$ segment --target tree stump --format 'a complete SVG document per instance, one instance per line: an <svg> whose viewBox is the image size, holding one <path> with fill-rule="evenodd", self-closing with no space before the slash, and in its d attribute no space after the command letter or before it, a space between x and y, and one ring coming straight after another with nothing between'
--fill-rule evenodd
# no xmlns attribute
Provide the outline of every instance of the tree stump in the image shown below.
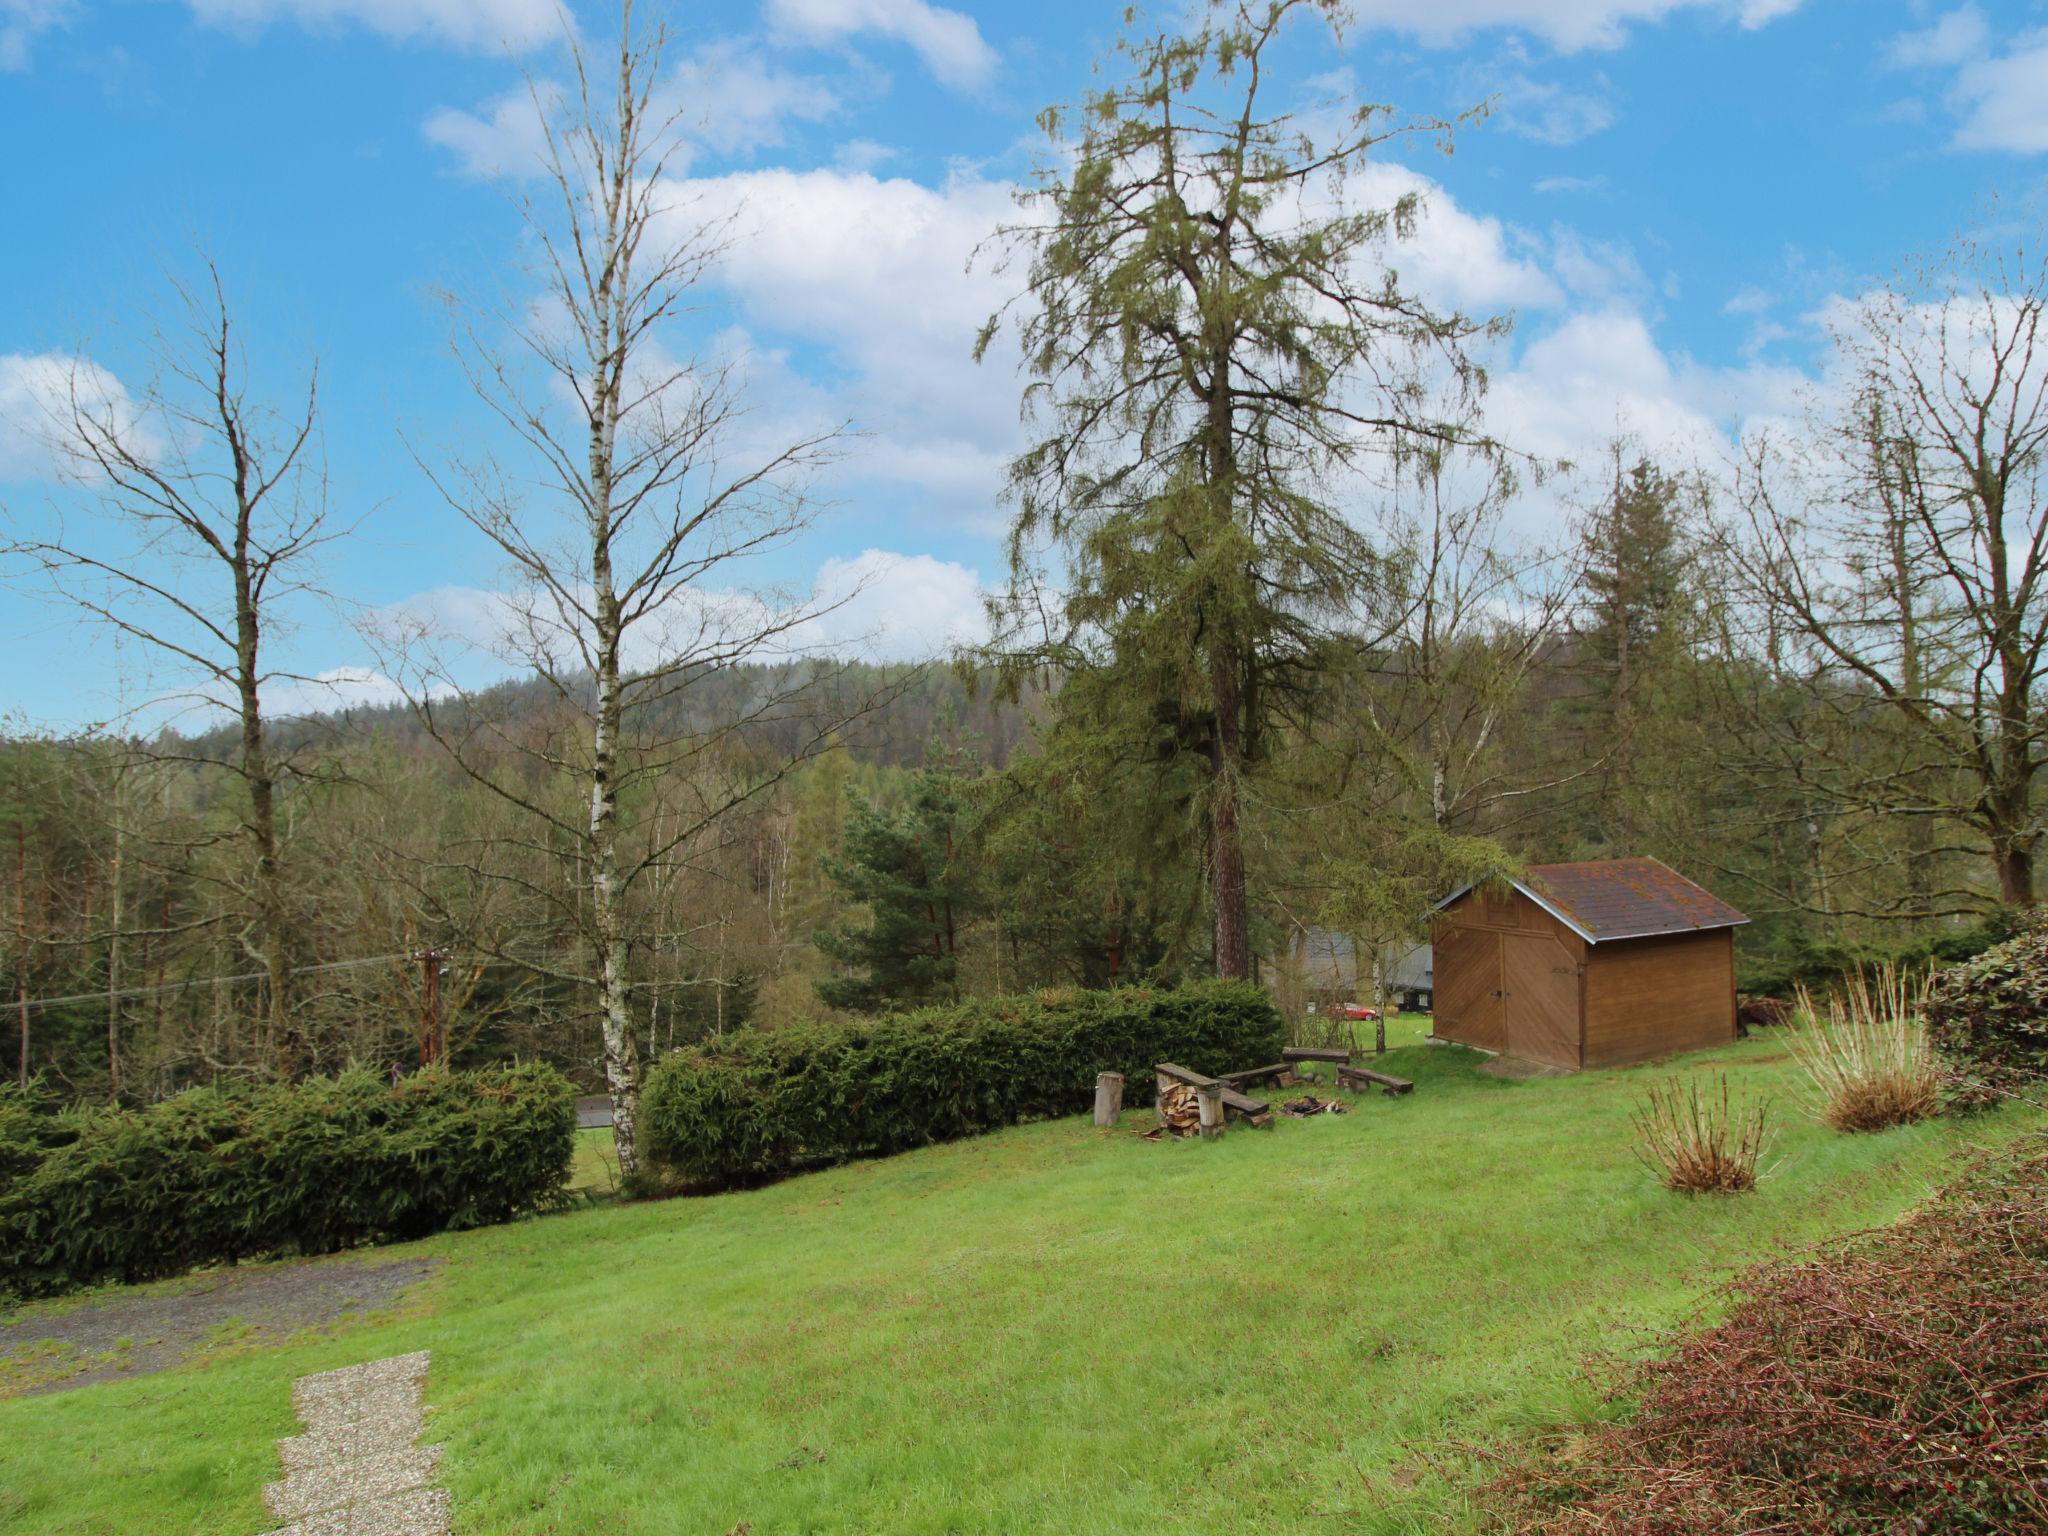
<svg viewBox="0 0 2048 1536"><path fill-rule="evenodd" d="M1124 1079L1120 1073L1104 1072L1098 1075L1095 1094L1093 1124L1098 1127L1110 1127L1116 1124L1122 1109Z"/></svg>

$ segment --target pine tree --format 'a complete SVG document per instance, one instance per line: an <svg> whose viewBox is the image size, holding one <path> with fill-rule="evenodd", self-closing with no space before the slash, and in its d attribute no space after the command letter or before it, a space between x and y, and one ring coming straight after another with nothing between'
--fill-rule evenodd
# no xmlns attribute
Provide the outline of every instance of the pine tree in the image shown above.
<svg viewBox="0 0 2048 1536"><path fill-rule="evenodd" d="M1638 766L1645 761L1669 692L1670 675L1690 638L1690 580L1693 558L1686 528L1687 488L1644 456L1624 471L1625 446L1612 446L1614 477L1611 494L1589 519L1582 538L1581 620L1576 639L1587 684L1579 703L1585 726L1606 766L1595 840L1622 854L1634 852L1646 824Z"/></svg>
<svg viewBox="0 0 2048 1536"><path fill-rule="evenodd" d="M816 934L817 948L848 971L815 983L820 1000L835 1008L866 1011L958 998L961 931L979 903L972 872L962 850L962 776L948 764L919 772L908 806L894 811L873 801L857 804L846 826L841 855L822 860L824 871L847 902L865 909L866 916Z"/></svg>

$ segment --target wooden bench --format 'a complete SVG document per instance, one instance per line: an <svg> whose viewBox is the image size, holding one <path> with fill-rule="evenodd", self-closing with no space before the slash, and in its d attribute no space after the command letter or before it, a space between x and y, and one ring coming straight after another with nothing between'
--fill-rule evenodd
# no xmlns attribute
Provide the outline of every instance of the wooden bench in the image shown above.
<svg viewBox="0 0 2048 1536"><path fill-rule="evenodd" d="M1223 1105L1227 1113L1236 1115L1255 1127L1270 1128L1275 1121L1269 1104L1253 1099L1229 1087L1225 1087L1221 1096Z"/></svg>
<svg viewBox="0 0 2048 1536"><path fill-rule="evenodd" d="M1348 1064L1352 1054L1346 1050L1300 1047L1285 1047L1282 1053L1284 1060L1290 1063L1309 1061Z"/></svg>
<svg viewBox="0 0 2048 1536"><path fill-rule="evenodd" d="M1221 1075L1217 1080L1230 1087L1240 1089L1262 1082L1270 1082L1276 1087L1289 1086L1297 1077L1294 1063L1284 1061L1264 1067Z"/></svg>
<svg viewBox="0 0 2048 1536"><path fill-rule="evenodd" d="M1412 1092L1415 1085L1410 1081L1379 1072L1342 1064L1336 1069L1339 1086L1362 1092L1376 1086L1389 1096L1398 1096Z"/></svg>

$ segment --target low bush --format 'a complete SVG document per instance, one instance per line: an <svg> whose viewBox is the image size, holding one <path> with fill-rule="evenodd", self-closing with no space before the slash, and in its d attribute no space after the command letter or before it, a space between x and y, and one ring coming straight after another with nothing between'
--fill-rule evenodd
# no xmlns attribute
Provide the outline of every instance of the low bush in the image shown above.
<svg viewBox="0 0 2048 1536"><path fill-rule="evenodd" d="M1704 1095L1696 1079L1682 1083L1675 1079L1650 1090L1634 1116L1637 1155L1669 1190L1686 1193L1735 1193L1754 1189L1762 1172L1761 1163L1770 1141L1767 1107L1758 1104L1738 1114L1731 1107L1726 1075Z"/></svg>
<svg viewBox="0 0 2048 1536"><path fill-rule="evenodd" d="M2043 1413L2041 1374L2048 1349L2048 1144L2036 1135L2020 1151L1975 1165L1932 1202L1899 1224L1849 1240L1808 1261L1765 1264L1733 1283L1668 1353L1616 1368L1609 1389L1626 1420L1572 1433L1547 1454L1518 1460L1496 1486L1508 1531L1541 1536L1848 1536L1848 1532L1954 1536L2048 1531L2048 1414Z"/></svg>
<svg viewBox="0 0 2048 1536"><path fill-rule="evenodd" d="M2048 1076L2048 915L2034 913L2023 920L2017 936L1938 974L1928 997L1927 1020L1931 1043L1959 1072L1992 1088L2002 1080Z"/></svg>
<svg viewBox="0 0 2048 1536"><path fill-rule="evenodd" d="M723 1186L972 1135L1022 1121L1084 1110L1099 1072L1121 1071L1134 1098L1150 1094L1153 1067L1166 1060L1211 1074L1276 1061L1284 1041L1284 1024L1266 992L1248 983L1205 982L1168 989L1067 990L983 1000L901 1014L772 1030L744 1030L670 1054L650 1071L642 1108L642 1143L647 1152L693 1183Z"/></svg>
<svg viewBox="0 0 2048 1536"><path fill-rule="evenodd" d="M64 1117L67 1135L0 1184L0 1289L32 1295L113 1279L131 1282L171 1275L204 1263L270 1255L327 1253L365 1242L407 1240L441 1230L492 1224L552 1202L566 1179L574 1144L574 1097L567 1080L546 1066L522 1065L464 1073L424 1072L391 1085L370 1071L256 1089L196 1089L142 1109L85 1111ZM0 1108L0 1143L6 1140L7 1111Z"/></svg>
<svg viewBox="0 0 2048 1536"><path fill-rule="evenodd" d="M1873 979L1859 972L1818 1007L1803 987L1798 992L1799 1018L1786 1041L1813 1086L1822 1119L1846 1133L1877 1131L1935 1116L1940 1110L1941 1073L1928 1044L1924 1015L1927 983L1887 965Z"/></svg>

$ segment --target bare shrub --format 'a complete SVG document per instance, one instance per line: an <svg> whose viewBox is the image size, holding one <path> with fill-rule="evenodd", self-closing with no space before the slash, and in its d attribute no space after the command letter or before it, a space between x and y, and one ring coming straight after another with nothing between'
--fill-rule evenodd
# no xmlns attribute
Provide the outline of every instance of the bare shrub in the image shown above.
<svg viewBox="0 0 2048 1536"><path fill-rule="evenodd" d="M1788 1046L1808 1076L1822 1119L1845 1133L1877 1131L1931 1117L1939 1112L1941 1077L1927 1040L1924 1020L1929 981L1887 963L1872 976L1858 970L1819 1007L1803 986L1798 989L1799 1023L1787 1036Z"/></svg>
<svg viewBox="0 0 2048 1536"><path fill-rule="evenodd" d="M1735 1193L1753 1189L1761 1175L1761 1160L1770 1142L1767 1107L1761 1103L1737 1113L1731 1108L1727 1078L1724 1073L1704 1095L1696 1078L1683 1082L1675 1078L1651 1089L1634 1115L1637 1154L1667 1188L1683 1193Z"/></svg>
<svg viewBox="0 0 2048 1536"><path fill-rule="evenodd" d="M1495 1487L1499 1528L1520 1536L1887 1536L1979 1536L2048 1531L2048 1416L2042 1412L2043 1294L2048 1291L2048 1142L2034 1135L2013 1153L1977 1162L1933 1201L1898 1224L1836 1243L1806 1259L1761 1265L1730 1284L1662 1352L1608 1363L1611 1399L1626 1415L1510 1454Z"/></svg>

